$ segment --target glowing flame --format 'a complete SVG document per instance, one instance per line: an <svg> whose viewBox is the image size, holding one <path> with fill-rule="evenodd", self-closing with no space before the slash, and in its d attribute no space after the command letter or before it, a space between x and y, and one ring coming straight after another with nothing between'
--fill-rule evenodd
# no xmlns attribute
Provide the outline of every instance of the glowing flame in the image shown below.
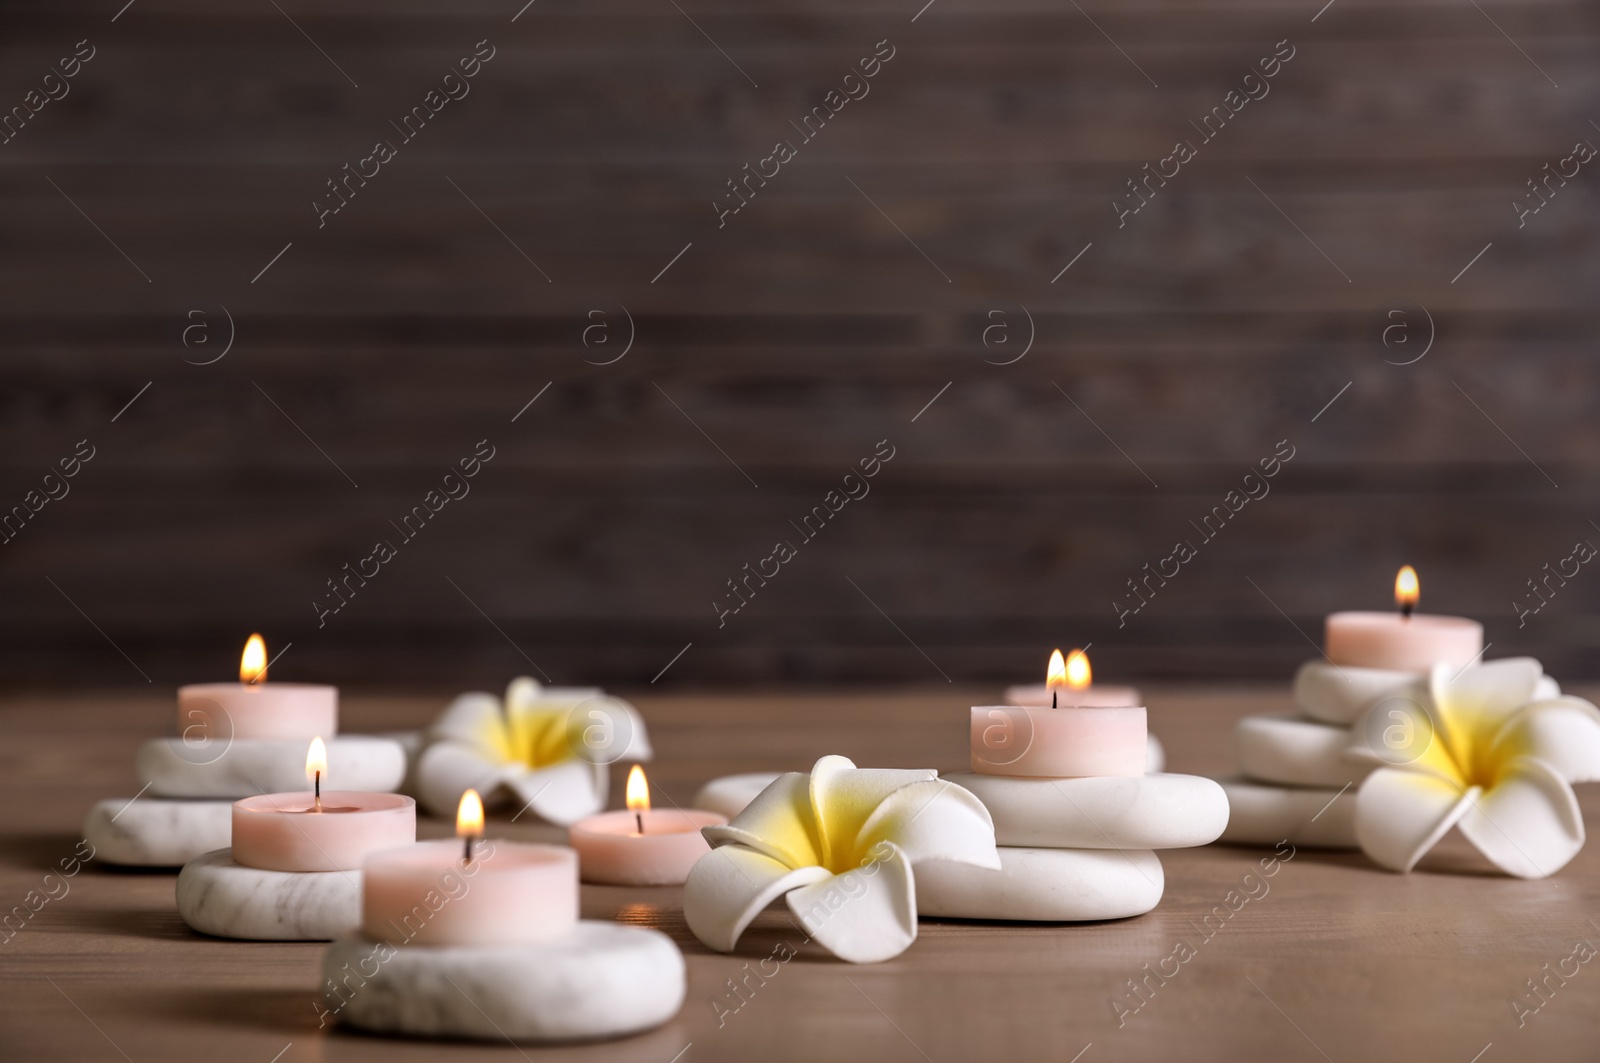
<svg viewBox="0 0 1600 1063"><path fill-rule="evenodd" d="M484 829L484 811L480 796L475 789L467 789L461 798L458 809L456 832L459 837L481 837Z"/></svg>
<svg viewBox="0 0 1600 1063"><path fill-rule="evenodd" d="M630 771L626 786L626 805L629 811L637 813L649 812L651 806L648 783L640 765L634 765Z"/></svg>
<svg viewBox="0 0 1600 1063"><path fill-rule="evenodd" d="M1089 659L1083 650L1075 649L1068 654L1065 669L1066 685L1073 690L1080 691L1090 687L1092 680L1092 674Z"/></svg>
<svg viewBox="0 0 1600 1063"><path fill-rule="evenodd" d="M1420 587L1417 574L1413 566L1407 565L1399 570L1395 583L1395 599L1398 606L1407 611L1416 605L1420 596Z"/></svg>
<svg viewBox="0 0 1600 1063"><path fill-rule="evenodd" d="M321 737L313 737L309 747L305 767L305 773L308 784L316 784L319 774L322 781L327 781L327 756L324 742Z"/></svg>
<svg viewBox="0 0 1600 1063"><path fill-rule="evenodd" d="M1047 679L1046 684L1047 688L1062 687L1068 685L1068 680L1066 663L1060 650L1055 648L1050 658L1047 670Z"/></svg>
<svg viewBox="0 0 1600 1063"><path fill-rule="evenodd" d="M259 634L252 634L247 641L242 654L239 673L241 682L251 684L264 682L267 677L267 655L264 640Z"/></svg>

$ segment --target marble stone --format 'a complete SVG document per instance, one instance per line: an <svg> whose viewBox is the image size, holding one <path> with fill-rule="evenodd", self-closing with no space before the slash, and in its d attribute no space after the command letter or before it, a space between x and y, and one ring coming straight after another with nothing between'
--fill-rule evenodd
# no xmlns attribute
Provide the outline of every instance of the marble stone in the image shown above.
<svg viewBox="0 0 1600 1063"><path fill-rule="evenodd" d="M1295 845L1314 848L1347 849L1359 848L1355 832L1356 786L1347 787L1342 793L1338 788L1291 788L1236 779L1218 780L1227 795L1231 809L1229 822L1220 839L1224 843L1273 845L1284 839Z"/></svg>
<svg viewBox="0 0 1600 1063"><path fill-rule="evenodd" d="M1149 912L1161 901L1165 876L1157 855L1149 850L1095 850L998 847L1002 868L997 871L946 861L924 861L914 871L918 910L920 916L994 920L1061 922L1125 918Z"/></svg>
<svg viewBox="0 0 1600 1063"><path fill-rule="evenodd" d="M309 742L238 739L220 749L192 747L179 737L147 741L139 749L135 766L141 782L148 783L150 796L193 798L234 799L265 794L308 790L305 767ZM406 750L394 739L350 735L327 739L328 771L324 786L341 790L392 792L400 786L406 775Z"/></svg>
<svg viewBox="0 0 1600 1063"><path fill-rule="evenodd" d="M1240 772L1249 779L1292 786L1340 788L1347 783L1357 783L1373 770L1373 764L1347 760L1345 755L1352 742L1351 728L1300 718L1275 716L1243 717L1236 726L1235 740Z"/></svg>
<svg viewBox="0 0 1600 1063"><path fill-rule="evenodd" d="M1221 787L1211 779L1191 775L1161 774L1130 777L1085 777L1058 779L994 776L972 773L949 773L940 777L970 791L986 806L993 820L997 844L1001 846L1072 849L1158 849L1208 845L1220 835L1228 821L1229 805Z"/></svg>
<svg viewBox="0 0 1600 1063"><path fill-rule="evenodd" d="M361 871L283 872L244 867L233 861L231 849L220 849L193 859L181 869L175 890L179 914L192 929L212 936L245 940L280 941L327 941L354 931L361 923Z"/></svg>
<svg viewBox="0 0 1600 1063"><path fill-rule="evenodd" d="M137 867L179 867L202 854L230 846L232 802L212 800L174 800L145 796L134 799L120 798L101 800L91 808L84 821L83 836L94 848L96 858L108 864Z"/></svg>
<svg viewBox="0 0 1600 1063"><path fill-rule="evenodd" d="M682 1007L686 990L684 957L670 938L656 930L585 919L563 936L540 943L514 946L390 946L356 935L343 936L327 949L323 961L325 1007L343 1023L366 1031L427 1037L473 1038L503 1044L507 1039L522 1043L573 1041L621 1037L654 1028L672 1019Z"/></svg>

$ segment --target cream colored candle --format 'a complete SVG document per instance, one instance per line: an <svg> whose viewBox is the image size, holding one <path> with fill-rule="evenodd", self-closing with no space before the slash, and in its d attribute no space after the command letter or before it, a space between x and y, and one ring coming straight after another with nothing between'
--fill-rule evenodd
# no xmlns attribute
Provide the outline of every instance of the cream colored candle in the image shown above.
<svg viewBox="0 0 1600 1063"><path fill-rule="evenodd" d="M971 709L971 763L973 772L995 775L1050 777L1109 776L1137 776L1145 773L1148 737L1146 708L1137 706L1075 707L988 706Z"/></svg>
<svg viewBox="0 0 1600 1063"><path fill-rule="evenodd" d="M1400 608L1398 613L1344 612L1330 614L1325 620L1325 654L1334 665L1426 673L1437 663L1463 667L1483 652L1483 624L1463 617L1417 614L1412 611L1421 594L1416 572L1408 565L1397 575L1395 597Z"/></svg>
<svg viewBox="0 0 1600 1063"><path fill-rule="evenodd" d="M565 936L576 927L579 909L577 854L567 847L501 841L475 846L474 841L482 832L482 804L475 790L465 792L458 813L458 831L466 842L430 841L369 854L362 866L362 928L366 938L394 945L411 943L434 946L504 946L529 944Z"/></svg>
<svg viewBox="0 0 1600 1063"><path fill-rule="evenodd" d="M1004 699L1007 704L1023 706L1136 706L1142 704L1141 692L1130 686L1097 685L1093 683L1090 663L1085 651L1076 649L1064 658L1058 648L1052 653L1047 670L1046 684L1017 685L1006 688Z"/></svg>
<svg viewBox="0 0 1600 1063"><path fill-rule="evenodd" d="M727 824L727 817L715 812L693 809L651 810L647 782L641 768L635 765L630 772L627 789L628 811L605 812L580 820L569 829L569 843L578 854L580 875L584 882L621 885L681 885L686 881L690 868L711 849L701 834L701 827Z"/></svg>
<svg viewBox="0 0 1600 1063"><path fill-rule="evenodd" d="M278 739L307 740L318 735L331 736L337 733L338 688L318 684L266 683L267 661L265 645L259 633L251 635L241 658L239 683L190 684L178 689L178 727L181 737L192 743L215 740L225 742L235 739Z"/></svg>

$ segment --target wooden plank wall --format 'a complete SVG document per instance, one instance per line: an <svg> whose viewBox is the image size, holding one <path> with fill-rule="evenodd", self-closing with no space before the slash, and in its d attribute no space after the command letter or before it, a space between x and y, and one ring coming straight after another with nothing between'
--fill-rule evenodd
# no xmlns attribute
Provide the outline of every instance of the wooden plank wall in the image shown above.
<svg viewBox="0 0 1600 1063"><path fill-rule="evenodd" d="M225 674L250 629L292 646L274 674L358 684L490 685L534 666L555 681L645 685L675 684L1026 679L1052 645L1091 642L1103 677L1287 677L1329 609L1385 606L1398 564L1422 570L1425 608L1484 618L1495 655L1533 651L1565 675L1595 678L1600 579L1587 565L1520 621L1514 605L1584 537L1600 544L1596 404L1597 162L1571 162L1576 141L1600 145L1600 13L1565 0L1311 0L978 3L596 0L247 2L73 0L9 4L0 14L0 105L20 106L79 40L95 53L0 153L0 506L15 506L85 439L95 455L0 551L1 679L14 685L174 683ZM408 543L391 527L485 438L496 456ZM885 439L894 459L809 542L792 527ZM1191 527L1286 439L1295 456L1210 542ZM482 40L494 56L409 142L394 127ZM320 229L313 200L385 138L395 155ZM1275 49L1293 57L1208 141L1194 126ZM794 126L875 49L893 55L809 141ZM1196 153L1121 227L1111 203L1181 140ZM714 602L780 539L797 553L720 627ZM1199 550L1137 614L1117 619L1127 586L1187 537ZM720 228L715 200L784 139L795 156ZM397 555L320 625L327 582L388 538ZM1570 173L1521 224L1511 205L1549 165Z"/></svg>

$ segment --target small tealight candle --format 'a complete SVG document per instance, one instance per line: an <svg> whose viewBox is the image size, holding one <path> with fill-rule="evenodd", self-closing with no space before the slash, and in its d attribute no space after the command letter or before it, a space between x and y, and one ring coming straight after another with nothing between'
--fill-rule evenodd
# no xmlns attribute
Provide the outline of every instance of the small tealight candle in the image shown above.
<svg viewBox="0 0 1600 1063"><path fill-rule="evenodd" d="M477 845L483 834L483 806L476 790L467 790L458 807L457 832L462 841L428 841L369 854L362 866L362 930L367 938L392 945L417 944L433 946L514 946L550 940L574 931L579 911L577 857L571 849L550 845L502 842Z"/></svg>
<svg viewBox="0 0 1600 1063"><path fill-rule="evenodd" d="M1364 612L1341 612L1328 615L1325 622L1325 653L1334 665L1427 673L1437 662L1460 667L1476 659L1483 651L1483 624L1463 617L1421 614L1413 612L1421 594L1417 573L1409 564L1398 572L1395 587L1396 613Z"/></svg>
<svg viewBox="0 0 1600 1063"><path fill-rule="evenodd" d="M1136 706L1142 704L1139 690L1129 686L1094 685L1092 679L1092 671L1087 653L1080 649L1074 649L1064 659L1060 649L1052 651L1047 670L1047 679L1044 685L1020 685L1009 687L1005 693L1006 704L1022 706Z"/></svg>
<svg viewBox="0 0 1600 1063"><path fill-rule="evenodd" d="M243 866L272 871L307 872L358 870L369 853L415 842L415 801L400 794L347 791L323 792L322 783L328 770L324 745L320 737L313 740L308 751L306 771L312 792L269 794L237 800L232 807L232 848L234 861Z"/></svg>
<svg viewBox="0 0 1600 1063"><path fill-rule="evenodd" d="M702 827L726 824L729 820L719 813L695 809L651 810L648 783L641 768L635 764L630 771L626 793L627 811L606 812L580 820L569 828L569 842L577 852L582 881L600 884L627 885L682 885L692 866L711 849L700 833Z"/></svg>
<svg viewBox="0 0 1600 1063"><path fill-rule="evenodd" d="M306 740L319 735L334 735L337 731L338 690L325 684L266 683L268 658L264 641L259 634L251 634L241 657L239 683L190 684L178 689L178 729L186 741L250 739Z"/></svg>

